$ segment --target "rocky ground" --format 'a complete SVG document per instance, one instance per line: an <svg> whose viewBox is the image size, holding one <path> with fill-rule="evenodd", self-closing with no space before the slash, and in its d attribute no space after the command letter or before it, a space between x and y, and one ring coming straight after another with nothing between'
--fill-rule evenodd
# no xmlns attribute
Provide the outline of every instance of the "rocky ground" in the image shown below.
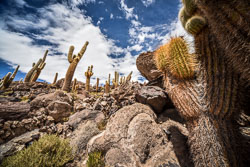
<svg viewBox="0 0 250 167"><path fill-rule="evenodd" d="M185 122L178 114L164 90L161 73L152 64L152 53L148 52L143 55L145 58L142 62L139 56L137 60L137 66L139 70L149 82L145 85L135 82L128 82L111 91L109 94L104 94L93 89L90 93L86 92L84 83L78 82L79 86L77 92L71 93L66 93L61 90L63 79L60 80L54 85L39 82L33 83L23 83L13 82L9 89L0 92L0 161L5 157L12 155L18 151L30 145L35 140L45 133L50 134L56 134L69 140L75 154L75 160L67 164L68 167L85 166L89 153L98 150L103 151L106 166L127 167L137 166L140 167L178 167L193 166L189 153L187 145L187 140L188 132L185 126ZM248 116L243 119L249 119Z"/></svg>

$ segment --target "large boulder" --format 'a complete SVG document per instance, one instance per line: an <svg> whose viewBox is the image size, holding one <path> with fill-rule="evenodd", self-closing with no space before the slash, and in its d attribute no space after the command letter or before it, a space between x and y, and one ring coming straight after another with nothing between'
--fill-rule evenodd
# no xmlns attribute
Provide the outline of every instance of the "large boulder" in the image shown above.
<svg viewBox="0 0 250 167"><path fill-rule="evenodd" d="M169 107L167 108L172 108L173 106L170 99L168 97L164 91L160 87L154 86L143 86L136 94L136 100L140 103L149 105L156 113L160 113L163 112L164 107L167 106Z"/></svg>
<svg viewBox="0 0 250 167"><path fill-rule="evenodd" d="M154 62L154 58L153 56L154 52L147 52L145 53L141 53L138 57L136 61L136 65L138 70L140 71L141 75L145 77L148 81L152 81L155 80L161 76L161 73L157 68Z"/></svg>
<svg viewBox="0 0 250 167"><path fill-rule="evenodd" d="M174 150L173 145L169 140L166 134L156 122L156 116L154 112L147 106L139 103L134 104L129 106L124 107L116 112L109 120L106 127L106 130L91 139L88 144L87 149L88 153L97 150L101 150L105 153L105 162L107 166L120 166L127 167L136 166L140 167L155 166L180 166L179 162Z"/></svg>

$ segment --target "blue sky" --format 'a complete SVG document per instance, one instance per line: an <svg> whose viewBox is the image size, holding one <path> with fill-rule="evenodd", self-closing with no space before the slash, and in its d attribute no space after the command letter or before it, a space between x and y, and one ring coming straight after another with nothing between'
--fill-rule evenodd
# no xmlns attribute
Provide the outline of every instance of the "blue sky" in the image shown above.
<svg viewBox="0 0 250 167"><path fill-rule="evenodd" d="M132 80L136 80L143 81L144 79L137 70L136 65L136 58L140 53L154 50L160 45L167 41L170 37L180 35L186 35L178 19L178 12L181 7L181 2L178 0L45 0L0 0L0 77L2 77L19 64L21 66L15 81L24 78L26 72L31 68L32 64L42 57L47 48L49 52L46 62L46 65L39 78L51 83L56 72L59 72L59 78L64 77L69 64L67 60L67 53L70 45L74 45L75 49L74 54L78 53L85 41L89 41L89 45L86 52L77 67L74 77L81 81L85 81L84 73L89 65L94 65L93 69L94 75L91 82L94 83L97 76L103 84L109 73L114 76L114 71L118 71L122 75L126 75L133 70L133 75Z"/></svg>

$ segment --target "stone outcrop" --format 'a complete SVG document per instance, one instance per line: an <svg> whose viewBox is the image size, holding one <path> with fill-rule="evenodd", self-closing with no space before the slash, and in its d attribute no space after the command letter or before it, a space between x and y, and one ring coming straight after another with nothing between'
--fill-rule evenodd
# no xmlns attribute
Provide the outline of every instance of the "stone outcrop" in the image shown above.
<svg viewBox="0 0 250 167"><path fill-rule="evenodd" d="M0 103L0 118L6 120L21 120L19 119L27 118L28 114L30 110L30 105L29 103L21 102L7 102L3 103Z"/></svg>
<svg viewBox="0 0 250 167"><path fill-rule="evenodd" d="M161 127L161 126L156 123L156 116L154 112L147 106L142 104L137 103L132 105L124 107L116 112L110 119L107 124L106 130L91 139L88 144L87 149L89 153L95 150L101 150L106 153L105 156L105 161L107 166L122 166L126 167L137 166L139 167L144 166L164 166L168 165L177 166L181 166L176 155L173 145L168 138L168 136Z"/></svg>
<svg viewBox="0 0 250 167"><path fill-rule="evenodd" d="M154 58L153 56L154 52L147 52L139 55L136 61L136 65L138 70L140 71L141 75L145 77L148 81L152 81L160 77L161 73L157 68L154 62Z"/></svg>
<svg viewBox="0 0 250 167"><path fill-rule="evenodd" d="M173 108L173 105L165 92L160 87L154 86L143 86L142 88L138 90L136 94L136 98L137 102L144 104L146 104L150 106L156 113L160 113L163 112L164 107L171 108Z"/></svg>

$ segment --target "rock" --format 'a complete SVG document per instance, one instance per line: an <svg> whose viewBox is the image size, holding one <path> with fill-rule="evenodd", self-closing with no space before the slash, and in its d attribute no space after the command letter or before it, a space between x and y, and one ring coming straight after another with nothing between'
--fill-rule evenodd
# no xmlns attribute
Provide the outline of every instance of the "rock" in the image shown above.
<svg viewBox="0 0 250 167"><path fill-rule="evenodd" d="M168 120L173 120L181 123L185 123L185 121L179 114L176 109L166 109L166 110L158 115L158 119L157 117L158 122L166 122Z"/></svg>
<svg viewBox="0 0 250 167"><path fill-rule="evenodd" d="M136 61L136 65L138 70L139 70L142 75L143 76L149 81L151 81L157 79L161 74L161 73L157 68L154 62L154 55L153 57L154 52L145 52L147 53L143 53L139 55Z"/></svg>
<svg viewBox="0 0 250 167"><path fill-rule="evenodd" d="M19 102L8 102L6 103L0 103L0 118L6 120L19 120L27 117L29 112L30 112L30 105L29 103Z"/></svg>
<svg viewBox="0 0 250 167"><path fill-rule="evenodd" d="M102 101L101 104L102 106L106 106L107 105L107 101Z"/></svg>
<svg viewBox="0 0 250 167"><path fill-rule="evenodd" d="M59 90L53 93L46 94L37 96L34 100L32 100L30 104L32 109L36 110L41 108L45 108L53 101L58 101L65 102L69 104L73 103L72 102L72 98L69 94L65 93L61 90Z"/></svg>
<svg viewBox="0 0 250 167"><path fill-rule="evenodd" d="M70 145L72 146L73 150L73 152L77 154L79 157L79 154L83 153L86 149L87 144L90 139L94 136L98 134L100 132L98 128L97 127L96 123L93 121L89 120L83 123L79 124L78 128L74 130L72 134L69 138L70 138Z"/></svg>
<svg viewBox="0 0 250 167"><path fill-rule="evenodd" d="M127 167L136 166L141 167L156 166L160 166L164 164L170 164L180 167L178 159L175 154L172 143L169 141L167 136L161 128L155 121L156 117L155 113L147 106L142 104L137 103L132 105L124 107L116 112L109 120L106 127L106 130L91 139L88 144L87 149L88 153L89 153L95 150L102 150L106 153L105 157L105 161L107 166L120 166Z"/></svg>
<svg viewBox="0 0 250 167"><path fill-rule="evenodd" d="M69 103L60 101L56 100L58 101L55 101L49 104L48 109L49 115L54 118L55 122L59 122L63 120L63 118L69 117L72 110L72 106Z"/></svg>
<svg viewBox="0 0 250 167"><path fill-rule="evenodd" d="M8 142L4 144L0 145L0 163L3 158L14 154L18 151L19 151L25 147L25 145L26 145L34 140L39 138L40 136L39 130L37 129L34 130L26 133L21 135L21 136L14 138Z"/></svg>
<svg viewBox="0 0 250 167"><path fill-rule="evenodd" d="M105 119L105 118L104 114L100 111L96 110L92 110L87 109L83 110L79 112L77 112L70 116L68 121L67 124L72 127L74 128L72 129L76 129L81 122L87 120L92 120L97 123L98 123Z"/></svg>
<svg viewBox="0 0 250 167"><path fill-rule="evenodd" d="M136 94L136 100L141 103L149 105L156 113L161 113L166 105L168 105L168 108L172 108L173 106L170 100L165 93L160 87L154 86L143 86Z"/></svg>

